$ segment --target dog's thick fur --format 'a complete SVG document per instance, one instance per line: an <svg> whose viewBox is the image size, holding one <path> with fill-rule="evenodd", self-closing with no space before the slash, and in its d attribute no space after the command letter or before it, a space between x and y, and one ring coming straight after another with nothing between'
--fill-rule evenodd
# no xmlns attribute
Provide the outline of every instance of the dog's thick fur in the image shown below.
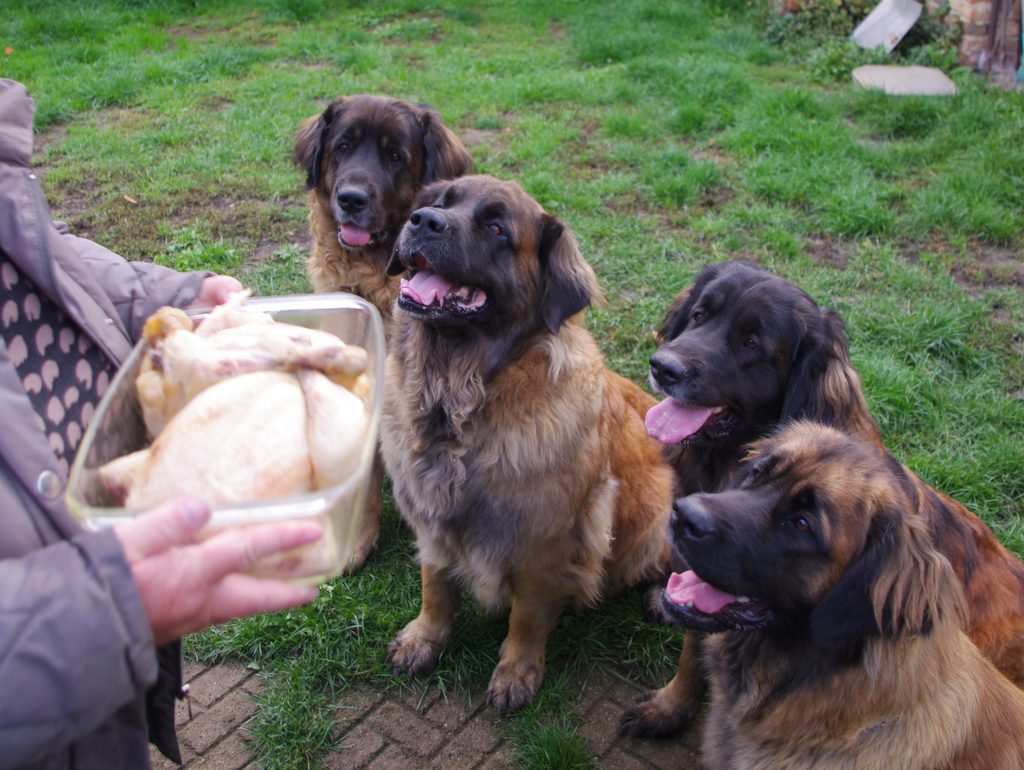
<svg viewBox="0 0 1024 770"><path fill-rule="evenodd" d="M546 639L564 610L591 604L608 592L667 574L667 521L671 501L672 473L643 426L643 414L654 401L633 384L607 370L597 346L583 324L583 311L600 294L593 271L580 253L573 234L515 184L477 175L429 187L399 238L391 271L411 275L402 288L386 369L382 449L400 511L415 533L422 570L422 606L419 616L403 629L389 646L388 660L416 675L432 671L447 640L463 584L489 610L511 606L509 630L488 690L491 702L503 710L522 707L534 697L544 677Z"/></svg>
<svg viewBox="0 0 1024 770"><path fill-rule="evenodd" d="M858 377L849 360L845 326L833 311L820 307L797 286L764 270L740 261L707 266L675 301L660 332L662 343L650 361L652 387L678 402L689 406L724 407L693 435L668 450L675 468L677 497L696 492L714 492L728 486L739 469L747 443L794 419L807 418L838 428L884 451L881 436L864 398ZM969 609L968 634L1005 675L1024 687L1024 566L974 513L934 490L928 490L922 514L932 528L937 547L947 556L964 585ZM697 714L705 693L705 678L699 664L702 633L695 629L686 631L678 673L666 687L644 695L623 715L622 730L635 735L667 734L677 731Z"/></svg>
<svg viewBox="0 0 1024 770"><path fill-rule="evenodd" d="M320 113L304 120L294 140L293 160L306 174L312 247L305 269L316 292L349 292L368 300L379 310L388 331L399 280L385 273L396 236L410 213L416 196L427 183L462 175L472 167L471 158L455 134L446 127L437 112L423 106L387 97L361 94L337 98ZM358 570L377 544L381 507L382 466L379 459L375 464L358 543L348 571Z"/></svg>
<svg viewBox="0 0 1024 770"><path fill-rule="evenodd" d="M808 769L830 767L982 770L1024 768L1024 693L1002 676L960 629L968 613L961 585L948 561L931 543L935 509L946 504L918 478L875 446L819 424L797 421L755 444L742 483L721 493L692 495L676 502L671 525L673 543L701 580L736 597L746 597L745 621L706 640L706 661L713 693L703 736L703 761L708 768ZM674 612L673 600L689 600L694 589L674 592L670 584L665 603Z"/></svg>

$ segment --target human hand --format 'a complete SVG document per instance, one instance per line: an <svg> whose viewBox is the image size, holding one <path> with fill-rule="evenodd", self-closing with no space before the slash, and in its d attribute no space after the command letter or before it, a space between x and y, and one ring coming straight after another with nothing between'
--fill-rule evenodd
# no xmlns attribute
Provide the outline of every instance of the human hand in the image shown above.
<svg viewBox="0 0 1024 770"><path fill-rule="evenodd" d="M187 634L227 620L280 610L310 602L318 595L317 587L243 574L262 557L316 541L323 533L319 525L309 522L294 522L262 524L223 532L199 542L194 536L209 520L212 511L204 501L194 498L181 498L115 527L114 531L124 550L154 634L156 644L161 645Z"/></svg>
<svg viewBox="0 0 1024 770"><path fill-rule="evenodd" d="M203 279L199 292L189 307L215 306L226 302L230 295L243 290L242 284L233 277L225 275L213 275Z"/></svg>

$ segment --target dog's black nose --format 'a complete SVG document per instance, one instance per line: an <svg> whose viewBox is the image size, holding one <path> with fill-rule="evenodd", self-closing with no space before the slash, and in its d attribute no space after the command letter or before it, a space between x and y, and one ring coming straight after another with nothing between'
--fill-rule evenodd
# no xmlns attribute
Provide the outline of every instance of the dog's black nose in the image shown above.
<svg viewBox="0 0 1024 770"><path fill-rule="evenodd" d="M413 229L421 230L421 232L438 233L446 232L449 228L448 224L442 212L433 208L426 207L414 211L410 217L409 222Z"/></svg>
<svg viewBox="0 0 1024 770"><path fill-rule="evenodd" d="M686 373L681 361L674 356L661 352L656 352L650 359L650 367L651 375L658 384L667 388L679 384L684 378Z"/></svg>
<svg viewBox="0 0 1024 770"><path fill-rule="evenodd" d="M338 193L337 198L338 204L343 211L350 213L354 213L360 211L366 207L369 201L369 196L365 191L357 187L344 187Z"/></svg>
<svg viewBox="0 0 1024 770"><path fill-rule="evenodd" d="M701 503L701 494L696 494L675 500L670 524L673 535L678 538L693 541L706 541L712 538L716 533L713 517Z"/></svg>

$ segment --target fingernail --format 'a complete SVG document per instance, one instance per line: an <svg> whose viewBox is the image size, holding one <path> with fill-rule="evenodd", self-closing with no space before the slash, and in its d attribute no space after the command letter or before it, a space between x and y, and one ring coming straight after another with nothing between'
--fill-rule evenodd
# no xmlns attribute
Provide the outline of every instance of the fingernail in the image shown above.
<svg viewBox="0 0 1024 770"><path fill-rule="evenodd" d="M209 507L204 500L197 498L187 498L181 501L180 508L181 514L185 523L193 529L197 529L205 523L210 513Z"/></svg>

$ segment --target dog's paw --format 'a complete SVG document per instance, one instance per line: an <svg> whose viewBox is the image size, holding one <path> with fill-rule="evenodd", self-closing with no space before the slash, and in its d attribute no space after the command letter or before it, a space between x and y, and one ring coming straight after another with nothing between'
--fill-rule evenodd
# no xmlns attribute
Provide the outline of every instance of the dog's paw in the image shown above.
<svg viewBox="0 0 1024 770"><path fill-rule="evenodd" d="M388 646L386 660L395 667L396 671L403 670L414 676L421 676L431 673L437 665L443 645L423 638L416 633L414 626L415 621L404 628Z"/></svg>
<svg viewBox="0 0 1024 770"><path fill-rule="evenodd" d="M678 733L695 718L700 706L693 708L681 707L666 696L661 689L644 693L637 697L621 716L619 727L620 733L637 737L663 737Z"/></svg>
<svg viewBox="0 0 1024 770"><path fill-rule="evenodd" d="M523 660L515 662L500 662L493 673L488 690L488 698L490 703L502 713L521 709L530 703L536 695L543 680L544 667Z"/></svg>

